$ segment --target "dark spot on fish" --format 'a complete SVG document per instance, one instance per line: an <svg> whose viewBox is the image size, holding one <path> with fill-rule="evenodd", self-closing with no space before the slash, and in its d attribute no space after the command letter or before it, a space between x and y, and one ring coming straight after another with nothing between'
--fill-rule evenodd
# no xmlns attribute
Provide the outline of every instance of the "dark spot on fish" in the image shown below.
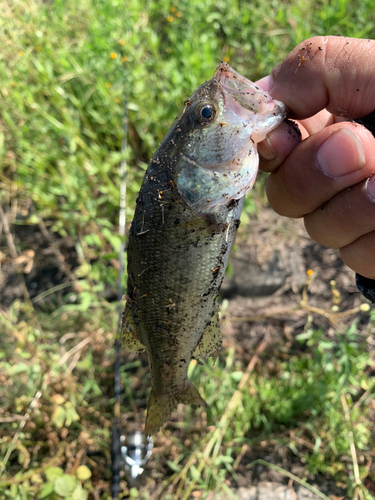
<svg viewBox="0 0 375 500"><path fill-rule="evenodd" d="M228 248L228 245L225 243L224 242L220 250L220 251L223 256L226 252Z"/></svg>
<svg viewBox="0 0 375 500"><path fill-rule="evenodd" d="M180 223L180 219L178 218L177 217L174 221L175 226L176 225Z"/></svg>
<svg viewBox="0 0 375 500"><path fill-rule="evenodd" d="M211 235L211 237L213 237L218 234L222 233L227 230L227 225L224 223L219 223L217 224L216 224L215 228Z"/></svg>
<svg viewBox="0 0 375 500"><path fill-rule="evenodd" d="M210 295L212 293L213 289L213 288L211 285L206 292L202 294L202 297L206 297ZM203 308L204 306L202 305L199 307ZM203 300L203 302L206 302L206 300Z"/></svg>
<svg viewBox="0 0 375 500"><path fill-rule="evenodd" d="M235 199L231 199L233 200L230 200L228 204L226 205L229 210L231 210L238 206L239 200Z"/></svg>

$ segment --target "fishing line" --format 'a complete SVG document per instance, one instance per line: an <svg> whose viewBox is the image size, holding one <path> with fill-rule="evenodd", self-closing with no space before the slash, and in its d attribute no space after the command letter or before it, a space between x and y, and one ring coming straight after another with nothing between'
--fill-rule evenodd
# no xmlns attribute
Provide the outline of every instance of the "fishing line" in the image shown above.
<svg viewBox="0 0 375 500"><path fill-rule="evenodd" d="M121 347L120 340L122 316L122 298L123 292L122 283L124 271L125 238L126 218L126 163L125 154L127 146L127 111L125 102L122 123L121 151L122 155L119 174L120 176L120 193L119 216L119 234L121 241L118 258L119 266L117 300L118 320L115 344L114 385L115 404L114 409L114 423L112 429L111 450L112 472L112 477L111 494L114 499L118 498L120 490L120 472L122 467L121 452L121 431L119 423L120 418L121 396L120 371L120 351Z"/></svg>

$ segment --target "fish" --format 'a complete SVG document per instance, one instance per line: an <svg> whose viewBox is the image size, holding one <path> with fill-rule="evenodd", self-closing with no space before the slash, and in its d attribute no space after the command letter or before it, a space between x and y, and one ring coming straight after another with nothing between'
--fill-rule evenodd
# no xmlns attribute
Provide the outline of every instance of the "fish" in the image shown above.
<svg viewBox="0 0 375 500"><path fill-rule="evenodd" d="M151 376L151 392L148 400L145 433L150 436L158 431L179 403L207 407L206 403L187 376L191 359L204 360L211 356L216 358L221 348L221 342L218 297L227 264L230 249L239 224L244 197L254 184L259 162L256 144L265 139L267 134L281 123L287 115L287 108L223 61L217 67L212 79L200 85L185 102L182 110L151 160L136 201L136 206L128 237L128 276L125 311L123 317L121 339L123 347L130 352L147 352Z"/></svg>

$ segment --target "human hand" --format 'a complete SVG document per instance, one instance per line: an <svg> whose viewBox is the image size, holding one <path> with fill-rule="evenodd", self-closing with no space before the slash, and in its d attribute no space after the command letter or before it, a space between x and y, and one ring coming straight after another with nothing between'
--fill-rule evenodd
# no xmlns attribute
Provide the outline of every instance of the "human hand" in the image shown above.
<svg viewBox="0 0 375 500"><path fill-rule="evenodd" d="M348 121L368 115L375 110L375 40L362 40L335 36L331 37L314 37L299 44L268 76L256 83L289 108L291 117L298 125L302 135L302 140L291 124L285 122L257 146L261 157L260 169L270 173L267 183L267 194L271 207L281 215L297 218L303 217L307 232L317 242L339 250L342 258L347 265L358 273L375 280L375 138L364 126Z"/></svg>

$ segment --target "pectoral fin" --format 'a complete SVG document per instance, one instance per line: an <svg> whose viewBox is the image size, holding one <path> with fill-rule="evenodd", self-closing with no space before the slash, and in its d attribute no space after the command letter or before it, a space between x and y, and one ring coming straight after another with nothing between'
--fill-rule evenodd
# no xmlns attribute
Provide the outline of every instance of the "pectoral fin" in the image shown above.
<svg viewBox="0 0 375 500"><path fill-rule="evenodd" d="M193 357L196 359L203 359L207 358L211 356L215 357L220 350L222 346L222 342L220 329L219 308L220 307L216 306L215 311L213 315L209 324L204 331L202 336L198 344L193 352Z"/></svg>
<svg viewBox="0 0 375 500"><path fill-rule="evenodd" d="M126 305L123 317L121 333L121 343L125 350L129 352L144 352L145 348L138 338L135 333L136 330L132 312L128 305Z"/></svg>

